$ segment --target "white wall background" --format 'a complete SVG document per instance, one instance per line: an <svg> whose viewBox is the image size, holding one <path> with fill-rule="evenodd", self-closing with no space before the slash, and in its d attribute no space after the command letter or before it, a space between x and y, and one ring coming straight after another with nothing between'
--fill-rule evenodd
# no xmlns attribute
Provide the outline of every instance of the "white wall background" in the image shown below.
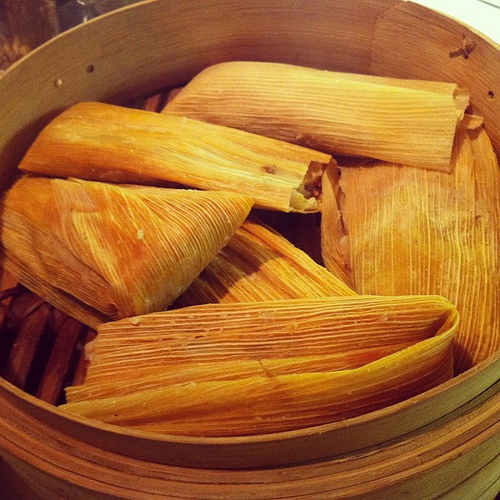
<svg viewBox="0 0 500 500"><path fill-rule="evenodd" d="M500 44L500 0L412 0L415 2L443 13L455 18L475 29L481 32L495 42Z"/></svg>

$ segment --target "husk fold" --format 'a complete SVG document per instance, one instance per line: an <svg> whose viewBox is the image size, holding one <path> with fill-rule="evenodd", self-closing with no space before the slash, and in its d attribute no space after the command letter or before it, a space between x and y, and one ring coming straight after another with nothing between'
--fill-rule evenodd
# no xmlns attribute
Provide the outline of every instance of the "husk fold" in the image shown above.
<svg viewBox="0 0 500 500"><path fill-rule="evenodd" d="M172 189L129 187L86 181L42 178L26 176L18 180L6 194L3 200L2 227L2 243L6 268L17 276L20 282L58 308L94 328L102 322L163 309L182 293L227 242L247 216L252 206L252 198L228 192L207 192Z"/></svg>
<svg viewBox="0 0 500 500"><path fill-rule="evenodd" d="M365 413L403 400L444 381L452 375L452 340L458 317L452 304L438 296L379 297L371 296L350 296L227 304L209 304L151 314L102 325L89 353L91 361L84 385L67 388L68 403L60 407L65 411L115 424L164 433L212 436L238 435L277 432L325 423Z"/></svg>

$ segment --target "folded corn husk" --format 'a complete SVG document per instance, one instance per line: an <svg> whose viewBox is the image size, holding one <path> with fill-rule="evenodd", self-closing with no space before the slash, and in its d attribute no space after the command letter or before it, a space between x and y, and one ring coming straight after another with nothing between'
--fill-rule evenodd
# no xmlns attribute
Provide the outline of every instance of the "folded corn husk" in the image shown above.
<svg viewBox="0 0 500 500"><path fill-rule="evenodd" d="M329 172L323 179L323 252L325 264L332 272L346 277L358 293L391 295L412 294L441 294L457 306L462 318L456 337L456 370L460 373L500 349L500 189L500 174L497 159L485 130L477 127L477 120L471 118L458 131L453 158L453 173L449 174L381 163L356 168L343 166L339 172Z"/></svg>
<svg viewBox="0 0 500 500"><path fill-rule="evenodd" d="M175 302L172 307L182 307L206 303L250 302L255 301L347 295L354 295L353 291L340 280L322 266L318 264L304 252L298 249L276 231L258 222L246 220L228 243L191 285Z"/></svg>
<svg viewBox="0 0 500 500"><path fill-rule="evenodd" d="M149 184L167 181L205 190L226 190L251 196L257 206L284 211L317 211L317 181L332 157L319 152L241 131L168 115L99 103L80 103L63 112L43 129L20 163L20 169L27 172L66 177L70 176L89 180Z"/></svg>
<svg viewBox="0 0 500 500"><path fill-rule="evenodd" d="M102 325L92 347L90 364L84 385L67 388L68 403L60 407L67 412L133 428L176 434L218 436L276 432L325 423L357 415L398 402L441 383L452 376L452 340L458 319L455 308L446 299L435 296L383 297L352 296L231 304L211 304L152 314Z"/></svg>
<svg viewBox="0 0 500 500"><path fill-rule="evenodd" d="M101 322L163 309L182 293L229 239L244 220L252 207L252 201L249 197L227 192L207 192L173 189L125 187L86 181L26 177L16 182L3 198L2 229L2 242L6 268L20 278L20 282L64 312L95 328Z"/></svg>
<svg viewBox="0 0 500 500"><path fill-rule="evenodd" d="M241 62L236 61L217 64L204 70L186 85L164 108L165 113L189 117L236 128L336 154L363 156L439 170L449 171L452 146L457 124L461 119L468 102L468 92L454 84L398 79L324 71L279 63Z"/></svg>
<svg viewBox="0 0 500 500"><path fill-rule="evenodd" d="M322 202L321 225L321 250L324 266L353 290L354 284L350 259L350 249L349 245L350 241L348 233L341 208L341 203L343 203L343 193L340 188L340 175L341 169L334 166L327 168L322 178ZM355 163L360 160L354 160ZM359 162L358 166L363 162Z"/></svg>

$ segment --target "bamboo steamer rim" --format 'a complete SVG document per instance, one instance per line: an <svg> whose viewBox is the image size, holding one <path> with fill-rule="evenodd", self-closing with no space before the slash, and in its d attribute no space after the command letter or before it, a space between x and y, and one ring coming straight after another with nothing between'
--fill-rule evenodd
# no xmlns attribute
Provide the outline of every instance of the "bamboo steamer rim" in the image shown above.
<svg viewBox="0 0 500 500"><path fill-rule="evenodd" d="M478 365L437 388L393 406L341 422L285 433L233 438L198 438L160 435L126 429L64 414L58 409L24 393L0 378L0 398L21 409L37 420L53 427L58 433L71 435L87 443L115 453L125 453L138 459L185 466L243 468L298 463L322 459L381 444L432 423L461 408L497 383L500 371L500 353L496 353ZM187 13L164 0L146 0L103 16L63 34L48 42L11 67L0 81L0 93L29 66L32 76L43 67L50 73L46 78L52 87L46 94L52 101L36 110L37 116L24 108L18 119L17 132L6 139L0 136L0 144L10 172L33 135L53 113L91 94L94 90L86 83L81 91L65 91L67 84L63 66L57 63L53 69L46 66L48 60L63 49L68 53L68 44L107 32L114 23L122 27L132 19L153 19L156 12L170 9L181 18ZM361 7L369 5L377 11L378 21L384 21L400 8L409 8L412 15L427 16L443 30L450 26L462 35L464 32L483 41L485 52L493 50L497 55L493 68L500 68L500 46L483 38L473 30L443 15L411 3L387 0L380 1L380 7L374 7L369 0L356 2ZM137 91L137 79L133 75L122 87L103 90L98 96L101 100L113 101L116 96L128 96ZM195 0L187 3L202 10L209 9L210 5L223 4L225 9L258 6L261 2L254 0L249 1L224 2ZM164 79L159 68L148 68L144 89L153 90L166 82L174 84L175 78ZM331 9L333 15L341 0L326 2L317 1L302 4L326 17L325 10ZM493 123L500 123L500 107L495 100L489 103L486 96L477 101L492 105L491 114ZM106 54L102 62L86 66L87 75L99 74L102 64L114 54ZM178 78L185 79L200 69L200 62L196 57L192 69L182 71ZM263 10L286 9L286 1L270 1ZM360 57L363 72L369 72L373 61L371 55L366 62ZM60 87L64 92L54 98L53 93L57 92L58 72L62 74ZM413 423L404 418L404 413L420 417L419 421ZM364 441L361 445L355 437L364 427ZM25 76L20 81L29 87L27 92L36 95ZM374 432L380 424L385 424L381 435ZM324 54L318 54L317 65L321 65ZM21 138L19 133L29 128L26 138ZM300 63L303 55L294 59L288 62ZM110 77L117 71L115 66L105 77ZM91 46L92 57L96 57L97 49ZM4 188L12 179L3 179ZM494 141L498 149L500 142L498 136ZM388 422L397 427L389 429ZM199 456L200 450L204 450L205 455ZM291 447L294 451L293 455L288 454ZM28 118L31 122L20 123ZM277 55L284 57L278 49Z"/></svg>
<svg viewBox="0 0 500 500"><path fill-rule="evenodd" d="M396 440L374 450L363 451L345 456L305 464L259 469L205 469L164 465L132 459L88 446L69 437L63 441L36 422L26 420L21 412L13 412L21 421L19 429L15 429L13 439L20 440L18 456L8 456L10 464L25 477L38 493L37 497L52 499L56 493L62 498L181 498L185 499L246 498L278 499L288 498L328 499L367 498L373 499L400 498L415 500L423 498L478 499L493 499L498 489L498 458L500 391L499 383L487 391L462 414L456 415L442 424L413 434L402 440ZM45 446L33 446L34 439L43 440Z"/></svg>
<svg viewBox="0 0 500 500"><path fill-rule="evenodd" d="M57 433L71 435L93 446L133 458L164 464L192 467L221 468L249 468L296 464L333 457L383 444L408 433L414 432L446 417L451 411L460 414L460 410L489 389L499 385L498 374L500 370L500 351L467 371L430 390L401 402L367 414L337 422L291 431L269 434L232 437L199 437L161 434L122 427L64 413L56 407L28 394L0 377L0 397L52 428L57 429ZM477 388L477 374L486 374ZM442 402L442 395L450 393L449 401ZM140 447L134 448L129 445L127 438ZM291 448L295 451L293 458L287 453ZM381 428L385 430L381 433L376 432ZM359 434L363 441L359 442Z"/></svg>

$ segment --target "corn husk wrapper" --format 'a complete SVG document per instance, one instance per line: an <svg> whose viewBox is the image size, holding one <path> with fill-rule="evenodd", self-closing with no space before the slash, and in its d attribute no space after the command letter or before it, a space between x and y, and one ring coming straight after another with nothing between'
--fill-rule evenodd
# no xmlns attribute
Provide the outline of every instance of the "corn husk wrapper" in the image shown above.
<svg viewBox="0 0 500 500"><path fill-rule="evenodd" d="M19 277L19 281L56 307L94 328L102 322L164 309L183 292L230 238L246 217L252 206L252 198L228 192L208 192L154 188L130 188L95 182L28 177L17 181L3 199L2 240L6 268Z"/></svg>
<svg viewBox="0 0 500 500"><path fill-rule="evenodd" d="M456 337L456 371L461 372L483 360L500 348L500 184L500 173L497 160L486 132L473 120L458 131L453 160L453 172L449 174L382 163L354 168L341 166L340 173L330 172L323 179L323 254L326 266L334 273L345 270L349 282L358 293L390 295L413 294L441 294L457 306L462 318Z"/></svg>
<svg viewBox="0 0 500 500"><path fill-rule="evenodd" d="M84 385L67 389L68 403L59 408L71 413L133 428L173 434L213 436L240 435L276 432L325 423L362 414L400 401L445 381L452 375L452 341L458 318L455 308L446 300L438 296L385 297L351 296L232 304L210 304L152 314L102 325L92 347L91 360Z"/></svg>
<svg viewBox="0 0 500 500"><path fill-rule="evenodd" d="M343 202L343 193L340 188L340 169L333 166L331 168L327 168L322 179L322 202L321 225L321 250L324 266L353 290L355 286L352 275L350 251L350 240L341 209L341 205Z"/></svg>
<svg viewBox="0 0 500 500"><path fill-rule="evenodd" d="M43 129L21 162L20 167L23 171L61 177L75 177L90 180L127 183L154 184L169 182L204 190L226 190L251 196L257 206L286 212L293 211L302 212L317 211L317 182L325 167L331 160L330 155L237 130L179 117L100 103L87 102L78 104L66 110Z"/></svg>
<svg viewBox="0 0 500 500"><path fill-rule="evenodd" d="M259 222L247 219L237 231L229 242L182 295L175 302L172 307L182 307L207 303L246 302L315 297L354 295L353 291L343 282L273 229Z"/></svg>
<svg viewBox="0 0 500 500"><path fill-rule="evenodd" d="M468 92L454 84L409 80L325 71L278 63L236 61L221 63L207 68L190 81L165 107L164 112L232 127L325 151L334 155L346 155L363 156L449 172L452 146L457 124L462 118L468 103Z"/></svg>

